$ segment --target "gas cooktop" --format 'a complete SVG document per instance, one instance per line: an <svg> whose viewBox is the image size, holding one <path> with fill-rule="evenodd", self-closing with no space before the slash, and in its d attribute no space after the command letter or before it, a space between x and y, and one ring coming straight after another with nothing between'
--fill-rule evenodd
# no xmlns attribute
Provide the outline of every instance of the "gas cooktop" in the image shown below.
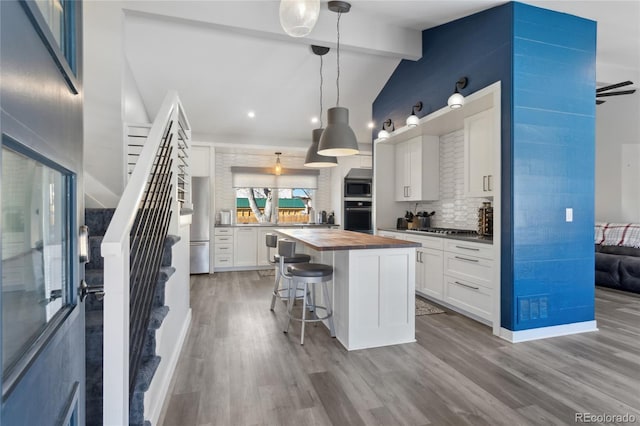
<svg viewBox="0 0 640 426"><path fill-rule="evenodd" d="M477 231L464 229L448 228L431 227L415 230L413 231L420 232L433 233L451 235L473 235L477 234Z"/></svg>

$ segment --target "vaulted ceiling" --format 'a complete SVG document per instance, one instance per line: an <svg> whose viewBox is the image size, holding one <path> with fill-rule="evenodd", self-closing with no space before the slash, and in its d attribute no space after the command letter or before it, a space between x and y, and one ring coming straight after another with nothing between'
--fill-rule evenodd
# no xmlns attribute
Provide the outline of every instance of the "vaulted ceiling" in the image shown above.
<svg viewBox="0 0 640 426"><path fill-rule="evenodd" d="M236 146L273 147L288 149L304 149L310 144L312 129L319 127L310 120L319 116L320 58L311 53L310 44L317 44L333 48L324 58L323 117L326 123L326 108L336 105L336 14L329 11L324 0L318 23L310 35L304 38L290 38L280 28L278 15L279 1L236 1L153 1L127 2L125 8L125 53L149 114L155 114L167 89L177 89L190 118L196 140ZM340 86L340 105L349 108L351 126L362 144L370 144L372 131L367 126L371 119L371 104L401 59L417 60L421 51L421 31L503 3L489 0L449 1L376 1L352 0L352 10L341 17ZM640 1L541 1L526 3L598 21L597 80L603 84L632 79L637 84L640 77ZM249 111L255 111L254 119L247 116ZM452 76L452 88L457 76ZM375 133L381 123L375 123Z"/></svg>

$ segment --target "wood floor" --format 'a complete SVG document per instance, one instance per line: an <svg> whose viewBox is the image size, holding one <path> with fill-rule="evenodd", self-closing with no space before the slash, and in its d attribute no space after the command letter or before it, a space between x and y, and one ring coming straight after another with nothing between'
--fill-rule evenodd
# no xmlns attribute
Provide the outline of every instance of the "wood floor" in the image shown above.
<svg viewBox="0 0 640 426"><path fill-rule="evenodd" d="M274 313L269 310L272 279L251 271L192 277L191 289L192 323L159 423L164 426L245 425L554 425L575 424L576 413L633 415L640 424L640 296L603 289L597 289L596 316L600 331L523 343L511 344L492 336L489 328L455 313L416 316L416 343L348 352L320 325L307 327L304 347L299 344L299 323L293 323L289 335L282 333L285 305L279 302ZM597 424L620 424L606 421Z"/></svg>

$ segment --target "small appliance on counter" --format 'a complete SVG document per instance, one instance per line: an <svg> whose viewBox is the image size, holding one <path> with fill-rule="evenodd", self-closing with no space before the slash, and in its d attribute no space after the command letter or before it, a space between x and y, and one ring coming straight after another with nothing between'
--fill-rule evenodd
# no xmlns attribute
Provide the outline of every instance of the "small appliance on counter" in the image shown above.
<svg viewBox="0 0 640 426"><path fill-rule="evenodd" d="M334 212L331 212L328 217L327 219L327 223L330 224L335 224L335 216Z"/></svg>
<svg viewBox="0 0 640 426"><path fill-rule="evenodd" d="M483 206L479 208L478 213L478 235L485 236L493 236L493 207L491 206L491 202L483 202Z"/></svg>
<svg viewBox="0 0 640 426"><path fill-rule="evenodd" d="M229 210L221 210L220 213L220 224L223 225L230 225L231 223L231 211Z"/></svg>

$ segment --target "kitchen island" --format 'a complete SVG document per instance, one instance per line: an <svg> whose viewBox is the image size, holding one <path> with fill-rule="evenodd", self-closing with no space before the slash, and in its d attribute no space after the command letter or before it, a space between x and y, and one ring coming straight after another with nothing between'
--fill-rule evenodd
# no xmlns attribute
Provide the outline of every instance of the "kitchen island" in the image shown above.
<svg viewBox="0 0 640 426"><path fill-rule="evenodd" d="M336 229L276 229L280 235L297 242L297 251L309 254L313 262L333 265L334 275L330 293L334 314L336 337L347 350L353 350L415 342L415 250L420 244L408 241ZM316 294L317 299L322 303L321 294Z"/></svg>

